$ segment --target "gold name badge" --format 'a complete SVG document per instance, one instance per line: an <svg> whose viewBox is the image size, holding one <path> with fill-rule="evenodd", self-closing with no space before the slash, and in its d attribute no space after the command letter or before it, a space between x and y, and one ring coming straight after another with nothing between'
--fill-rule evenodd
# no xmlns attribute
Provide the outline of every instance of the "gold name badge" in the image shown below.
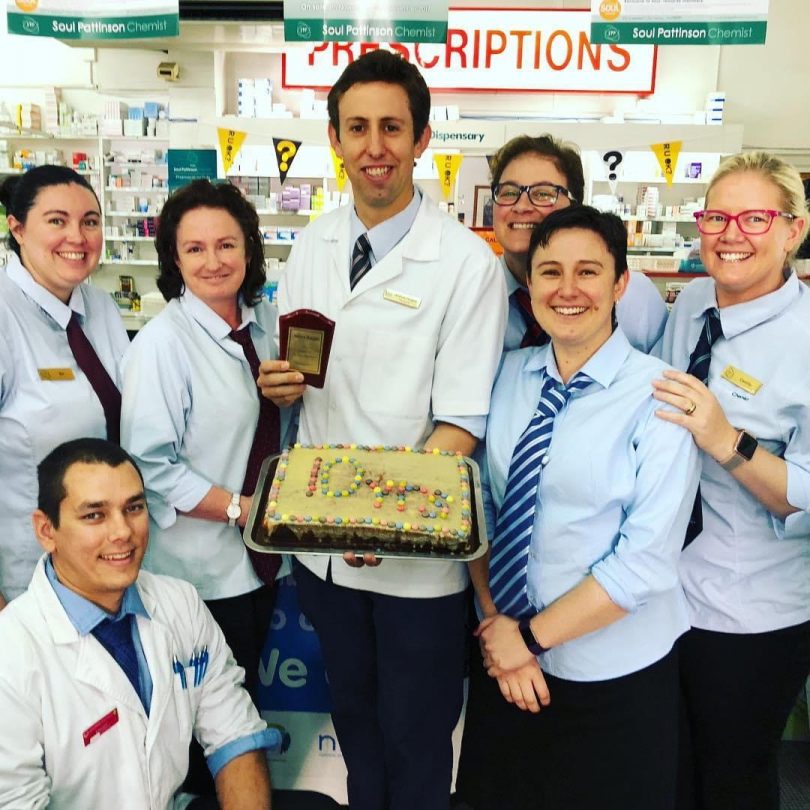
<svg viewBox="0 0 810 810"><path fill-rule="evenodd" d="M421 298L409 296L390 289L385 289L383 296L385 300L410 308L417 309L421 306Z"/></svg>
<svg viewBox="0 0 810 810"><path fill-rule="evenodd" d="M71 381L75 379L74 371L70 368L39 368L38 373L41 380L46 381Z"/></svg>
<svg viewBox="0 0 810 810"><path fill-rule="evenodd" d="M755 395L762 386L762 383L734 366L728 365L720 375L725 379L734 385L750 394Z"/></svg>

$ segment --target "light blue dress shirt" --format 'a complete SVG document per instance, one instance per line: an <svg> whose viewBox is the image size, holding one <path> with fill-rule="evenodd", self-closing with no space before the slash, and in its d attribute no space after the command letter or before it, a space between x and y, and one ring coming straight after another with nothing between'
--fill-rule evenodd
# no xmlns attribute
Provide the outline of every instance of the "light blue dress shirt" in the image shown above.
<svg viewBox="0 0 810 810"><path fill-rule="evenodd" d="M372 266L383 259L404 237L410 231L421 205L423 192L415 186L413 196L406 208L392 217L367 230L357 215L353 206L350 219L351 227L350 244L352 248L361 234L366 233L371 245L371 262ZM486 423L486 415L465 417L433 413L434 422L444 422L460 427L479 439L484 439ZM350 255L347 262L347 273L351 260Z"/></svg>
<svg viewBox="0 0 810 810"><path fill-rule="evenodd" d="M631 271L627 288L617 305L617 320L631 345L642 352L648 353L662 336L667 319L668 311L661 295L653 282L641 272ZM526 330L524 316L518 304L513 300L512 295L515 290L522 288L507 266L504 256L500 258L509 297L509 307L507 327L504 343L504 351L519 349Z"/></svg>
<svg viewBox="0 0 810 810"><path fill-rule="evenodd" d="M89 381L77 365L67 341L66 328L74 311L78 315L82 328L111 378L120 386L118 366L129 343L118 309L107 293L84 284L77 285L67 305L36 282L14 254L10 254L7 266L0 269L0 483L0 590L9 600L26 590L42 551L32 531L31 514L36 507L37 465L56 445L80 437L106 437L106 423L103 409ZM42 369L69 370L72 379L45 380L39 375Z"/></svg>
<svg viewBox="0 0 810 810"><path fill-rule="evenodd" d="M713 345L708 385L731 423L750 432L764 448L787 461L787 501L799 510L783 521L775 516L712 459L702 453L701 493L703 500L703 531L682 554L680 568L693 626L714 631L736 633L760 633L798 624L810 620L810 291L792 272L779 290L748 302L720 309L724 338ZM681 292L673 308L660 348L663 359L684 371L703 325L705 309L717 306L714 280L697 278ZM756 393L743 389L722 375L731 366L762 384Z"/></svg>
<svg viewBox="0 0 810 810"><path fill-rule="evenodd" d="M123 364L122 445L135 456L144 477L150 514L150 545L143 565L149 570L193 582L203 600L227 598L250 592L261 585L249 559L239 527L180 514L196 507L214 484L232 492L240 492L260 410L256 384L241 346L229 337L231 327L188 289L142 329L128 351ZM254 307L242 307L242 326L250 324L251 336L260 360L277 358L275 339L277 310L264 299ZM280 409L282 448L292 440L292 408Z"/></svg>
<svg viewBox="0 0 810 810"><path fill-rule="evenodd" d="M555 420L549 458L540 478L527 575L529 599L539 612L592 574L614 602L629 614L605 628L557 646L539 657L542 668L555 676L576 681L591 681L614 678L640 670L663 657L688 626L685 600L678 580L677 563L698 480L698 454L689 432L654 416L660 404L652 398L652 382L666 367L662 362L633 349L619 327L580 371L593 378L592 385L573 395ZM512 453L536 407L546 375L561 381L551 346L506 353L494 389L487 433L487 472L485 486L490 534L494 528L493 513L503 503Z"/></svg>
<svg viewBox="0 0 810 810"><path fill-rule="evenodd" d="M118 612L113 616L62 584L58 579L49 556L44 564L47 577L68 617L80 635L87 635L99 624L107 618L117 621L129 613L134 617L140 616L147 620L151 618L146 610L136 586L132 585L126 589ZM213 752L206 760L213 777L230 761L246 752L263 748L274 748L278 746L276 736L267 732L250 734L230 742ZM150 710L153 688L153 683L137 626L134 620L131 624L132 637L137 659L141 700L148 716Z"/></svg>

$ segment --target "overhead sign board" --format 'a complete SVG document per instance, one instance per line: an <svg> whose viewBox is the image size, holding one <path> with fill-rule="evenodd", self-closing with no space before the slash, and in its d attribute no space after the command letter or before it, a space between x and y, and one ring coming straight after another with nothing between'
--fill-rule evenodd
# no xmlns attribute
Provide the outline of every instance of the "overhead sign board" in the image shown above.
<svg viewBox="0 0 810 810"><path fill-rule="evenodd" d="M480 8L451 9L448 16L447 43L442 45L390 43L383 44L418 66L432 91L454 91L571 92L647 94L654 92L656 59L656 47L649 45L595 45L590 38L590 13L588 9L570 10ZM381 47L376 44L325 41L313 45L310 49L291 49L283 55L282 83L285 88L329 89L348 64L370 48Z"/></svg>
<svg viewBox="0 0 810 810"><path fill-rule="evenodd" d="M7 0L8 32L13 34L61 39L114 40L136 39L175 36L179 35L179 0L122 0L113 4L105 0Z"/></svg>
<svg viewBox="0 0 810 810"><path fill-rule="evenodd" d="M721 45L760 44L765 42L768 11L768 0L653 0L591 0L591 37L593 42L622 44Z"/></svg>
<svg viewBox="0 0 810 810"><path fill-rule="evenodd" d="M376 42L421 42L442 43L447 39L448 0L343 0L337 3L326 0L284 0L284 32L286 41L309 42L331 41Z"/></svg>

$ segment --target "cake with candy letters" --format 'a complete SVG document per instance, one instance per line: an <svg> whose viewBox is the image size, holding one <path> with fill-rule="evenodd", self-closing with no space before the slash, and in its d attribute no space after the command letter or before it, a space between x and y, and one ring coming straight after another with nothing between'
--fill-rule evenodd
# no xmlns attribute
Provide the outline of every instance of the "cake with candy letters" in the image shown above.
<svg viewBox="0 0 810 810"><path fill-rule="evenodd" d="M305 446L297 444L281 454L269 492L263 527L271 535L281 527L288 529L297 537L317 538L327 551L333 543L339 548L409 551L437 551L461 554L470 551L473 533L470 475L467 463L462 455L440 450L425 451L402 447L373 447L358 445L327 445Z"/></svg>

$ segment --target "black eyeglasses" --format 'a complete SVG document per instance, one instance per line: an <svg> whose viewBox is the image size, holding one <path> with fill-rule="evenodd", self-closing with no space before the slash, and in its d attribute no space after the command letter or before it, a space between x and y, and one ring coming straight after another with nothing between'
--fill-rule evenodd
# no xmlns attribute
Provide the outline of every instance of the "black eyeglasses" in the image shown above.
<svg viewBox="0 0 810 810"><path fill-rule="evenodd" d="M567 198L572 202L576 202L575 198L568 189L562 186L550 183L540 183L532 185L520 185L509 182L495 184L491 187L493 203L504 206L511 206L517 203L521 195L525 192L530 202L536 207L550 207L556 204L560 194Z"/></svg>

